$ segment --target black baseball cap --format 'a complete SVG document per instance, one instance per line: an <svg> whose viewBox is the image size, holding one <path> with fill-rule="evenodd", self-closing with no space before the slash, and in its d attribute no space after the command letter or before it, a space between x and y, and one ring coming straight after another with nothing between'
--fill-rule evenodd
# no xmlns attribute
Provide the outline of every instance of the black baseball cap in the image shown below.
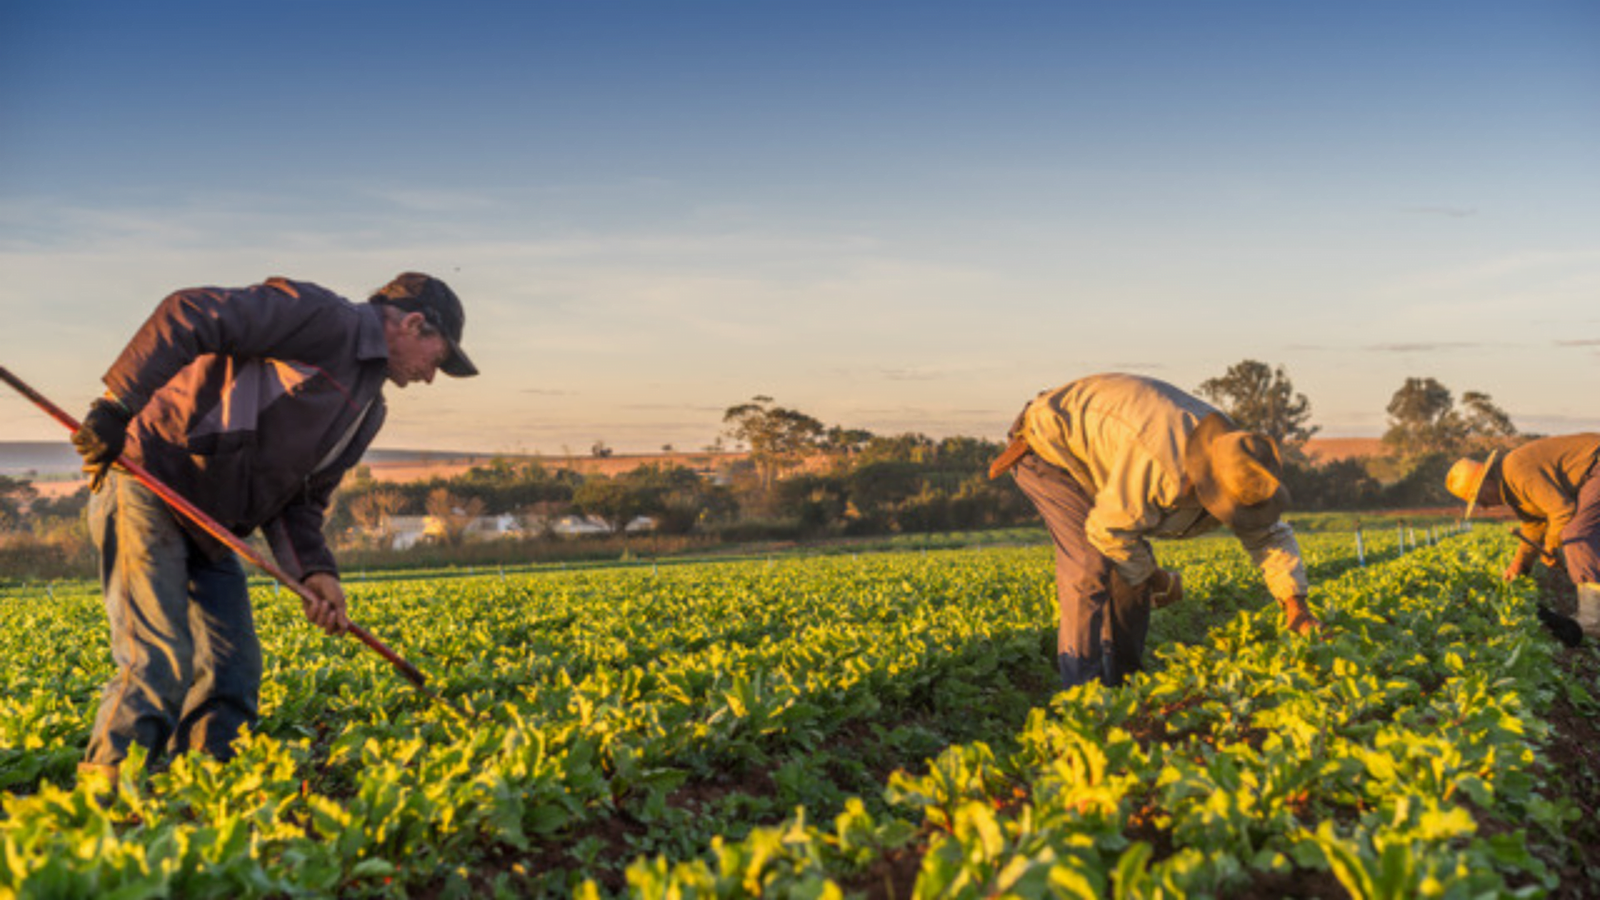
<svg viewBox="0 0 1600 900"><path fill-rule="evenodd" d="M452 377L468 377L478 375L478 370L462 350L460 346L464 324L464 314L461 303L453 291L441 280L422 273L408 272L398 276L370 297L370 302L386 304L407 312L418 312L446 339L452 353L439 368Z"/></svg>

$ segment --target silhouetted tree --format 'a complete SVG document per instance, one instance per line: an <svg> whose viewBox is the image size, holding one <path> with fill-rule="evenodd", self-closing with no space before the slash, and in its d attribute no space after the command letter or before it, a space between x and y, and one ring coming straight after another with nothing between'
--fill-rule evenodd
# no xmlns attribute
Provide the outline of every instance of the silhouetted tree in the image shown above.
<svg viewBox="0 0 1600 900"><path fill-rule="evenodd" d="M622 477L612 478L597 475L589 478L574 491L573 504L585 513L601 519L614 534L624 534L627 525L639 516L647 515L656 509L660 502L659 489L630 482Z"/></svg>
<svg viewBox="0 0 1600 900"><path fill-rule="evenodd" d="M778 503L785 512L793 516L799 529L805 533L816 533L844 522L849 502L843 480L835 474L801 474L783 481L776 489Z"/></svg>
<svg viewBox="0 0 1600 900"><path fill-rule="evenodd" d="M1447 454L1456 452L1465 436L1465 423L1455 410L1451 392L1433 377L1419 378L1408 378L1388 403L1389 427L1382 439L1387 448L1408 465L1432 454Z"/></svg>
<svg viewBox="0 0 1600 900"><path fill-rule="evenodd" d="M1205 380L1196 391L1199 395L1211 400L1241 428L1273 437L1288 458L1303 459L1303 446L1320 428L1308 425L1311 415L1310 402L1304 394L1295 392L1292 382L1281 365L1274 369L1259 361L1247 359L1230 367L1222 377Z"/></svg>
<svg viewBox="0 0 1600 900"><path fill-rule="evenodd" d="M870 431L859 429L847 429L840 426L834 426L827 429L823 442L824 448L830 452L850 456L860 452L867 443L875 437Z"/></svg>
<svg viewBox="0 0 1600 900"><path fill-rule="evenodd" d="M729 518L737 508L729 489L711 483L693 470L682 466L642 465L614 479L634 492L636 514L654 518L656 532L664 534L686 534L702 523L718 522Z"/></svg>
<svg viewBox="0 0 1600 900"><path fill-rule="evenodd" d="M801 412L772 405L772 398L758 394L751 402L728 408L723 416L729 436L748 445L763 488L768 488L783 471L796 465L810 452L815 451L825 430L821 421Z"/></svg>
<svg viewBox="0 0 1600 900"><path fill-rule="evenodd" d="M1408 378L1389 403L1390 427L1383 437L1384 443L1402 462L1408 470L1423 458L1434 455L1452 456L1467 452L1477 452L1514 443L1519 433L1508 415L1485 392L1469 391L1464 394L1460 405L1455 404L1448 389L1434 378Z"/></svg>
<svg viewBox="0 0 1600 900"><path fill-rule="evenodd" d="M1473 450L1483 450L1512 443L1519 437L1519 432L1507 413L1495 405L1488 394L1469 390L1463 394L1461 412L1470 443L1474 445Z"/></svg>

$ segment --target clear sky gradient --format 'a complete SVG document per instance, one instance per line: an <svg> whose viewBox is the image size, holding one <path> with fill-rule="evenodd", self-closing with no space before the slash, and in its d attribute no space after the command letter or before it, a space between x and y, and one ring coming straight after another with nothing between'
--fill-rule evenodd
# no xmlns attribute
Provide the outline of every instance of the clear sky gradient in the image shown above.
<svg viewBox="0 0 1600 900"><path fill-rule="evenodd" d="M464 344L484 374L396 391L380 447L495 452L584 452L598 438L620 451L702 448L719 434L723 409L759 394L849 428L997 437L1033 392L1100 370L1140 371L1191 389L1246 357L1285 366L1326 435L1381 435L1390 397L1408 376L1435 376L1455 393L1487 391L1525 431L1600 430L1600 4L1589 2L777 2L82 2L3 0L0 16L0 362L76 413L99 391L98 378L158 299L181 286L253 284L274 275L314 281L357 300L403 269L425 270L450 282L468 309ZM2 392L0 440L55 440L60 429L16 396Z"/></svg>

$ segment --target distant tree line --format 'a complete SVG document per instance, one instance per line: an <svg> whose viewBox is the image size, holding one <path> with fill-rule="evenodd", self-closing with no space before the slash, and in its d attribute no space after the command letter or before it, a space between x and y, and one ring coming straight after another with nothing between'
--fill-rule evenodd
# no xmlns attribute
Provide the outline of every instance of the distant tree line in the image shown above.
<svg viewBox="0 0 1600 900"><path fill-rule="evenodd" d="M963 436L935 439L919 433L882 436L863 429L832 425L760 395L725 409L723 439L749 450L747 458L715 472L650 465L613 477L545 469L533 463L500 460L453 479L396 485L355 478L345 485L333 524L373 532L383 514L426 512L441 520L460 513L519 516L532 530L560 515L575 513L596 517L618 534L637 517L650 517L658 534L704 534L720 540L971 530L1033 522L1036 513L1009 479L988 480L986 466L1001 450L999 441ZM1525 439L1486 393L1468 391L1457 404L1449 390L1432 378L1409 378L1390 399L1383 455L1320 462L1305 451L1317 431L1309 398L1296 390L1285 368L1247 359L1195 387L1196 393L1227 413L1239 426L1271 435L1284 451L1285 478L1298 511L1400 508L1455 503L1443 489L1443 473L1454 458Z"/></svg>
<svg viewBox="0 0 1600 900"><path fill-rule="evenodd" d="M500 458L455 477L403 483L374 481L368 468L358 467L335 494L326 529L341 550L387 547L389 522L398 515L430 516L436 524L434 541L449 549L466 543L471 523L482 516L514 516L529 540L559 542L553 524L566 515L592 516L622 540L629 523L646 516L657 535L690 536L707 543L979 529L1036 522L1036 514L1010 478L988 480L985 469L1002 448L998 440L961 436L935 439L916 432L887 436L823 422L801 411L780 406L766 395L726 408L719 438L749 449L745 458L712 471L649 464L612 477L541 466L534 461ZM1442 485L1452 459L1527 440L1485 392L1468 391L1458 400L1434 378L1408 378L1389 401L1383 455L1321 462L1306 454L1307 442L1316 434L1310 401L1296 389L1284 368L1246 359L1194 388L1242 427L1271 435L1283 449L1286 479L1296 511L1387 509L1455 504ZM0 475L0 573L92 573L93 562L84 516L88 490L57 500L42 499L29 481ZM596 440L594 456L610 449Z"/></svg>
<svg viewBox="0 0 1600 900"><path fill-rule="evenodd" d="M1013 524L1030 519L1033 510L1008 479L992 482L985 476L988 463L1001 449L996 442L962 436L938 440L916 433L881 438L866 431L827 427L804 413L773 405L768 397L728 409L728 436L751 447L747 456L710 473L677 466L645 465L615 476L582 475L525 461L497 460L453 478L405 483L377 482L362 468L340 488L327 526L333 534L353 532L383 538L385 520L395 516L428 514L443 525L444 541L452 540L451 519L506 515L516 516L526 532L550 535L551 525L562 516L576 514L596 518L617 534L638 517L650 518L656 533L674 535L700 533L724 540L967 530Z"/></svg>
<svg viewBox="0 0 1600 900"><path fill-rule="evenodd" d="M83 576L93 572L94 561L84 514L89 494L87 487L70 496L56 499L42 497L29 480L0 475L0 578L11 577L16 573L37 577Z"/></svg>

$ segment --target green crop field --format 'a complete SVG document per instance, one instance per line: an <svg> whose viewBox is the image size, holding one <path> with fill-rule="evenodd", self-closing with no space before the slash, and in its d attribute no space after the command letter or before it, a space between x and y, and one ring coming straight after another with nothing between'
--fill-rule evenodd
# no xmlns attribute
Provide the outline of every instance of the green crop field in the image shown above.
<svg viewBox="0 0 1600 900"><path fill-rule="evenodd" d="M1511 549L1504 533L1484 529L1401 552L1395 530L1367 533L1361 565L1350 532L1303 535L1315 606L1331 628L1321 642L1279 634L1277 612L1236 542L1219 538L1158 547L1163 562L1183 569L1188 599L1153 616L1150 671L1123 687L1055 691L1053 570L1047 547L1003 547L576 570L380 575L350 582L352 616L420 667L467 718L425 699L365 647L309 628L293 598L260 584L254 599L267 662L261 723L228 764L187 756L146 775L130 764L108 809L72 785L102 683L112 674L98 589L89 583L0 587L0 897L584 896L705 897L1391 897L1576 896L1571 880L1591 877L1569 850L1580 811L1551 769L1549 712L1555 703L1591 716L1600 706L1557 660L1565 651L1537 627L1532 584L1503 585L1496 577Z"/></svg>

